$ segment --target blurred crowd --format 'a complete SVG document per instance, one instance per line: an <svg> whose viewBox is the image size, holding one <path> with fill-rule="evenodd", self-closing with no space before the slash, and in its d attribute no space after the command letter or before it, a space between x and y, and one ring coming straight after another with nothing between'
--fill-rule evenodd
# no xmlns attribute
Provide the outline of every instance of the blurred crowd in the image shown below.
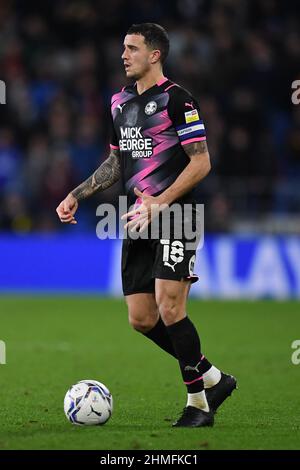
<svg viewBox="0 0 300 470"><path fill-rule="evenodd" d="M300 18L297 12L298 1L253 0L112 0L108 2L87 0L50 0L36 1L0 0L0 77L7 85L6 105L0 105L0 229L16 232L70 230L60 224L54 209L69 191L89 176L107 156L110 132L109 107L111 95L126 83L121 58L124 34L131 24L150 21L162 24L169 32L171 47L164 74L190 90L199 101L206 126L213 170L199 186L197 192L198 201L206 204L206 229L214 231L228 231L240 220L259 220L271 215L285 216L295 214L300 204L300 107L291 103L292 82L300 77ZM95 208L100 201L116 201L120 189L117 185L81 204L77 229L86 230L96 226Z"/></svg>

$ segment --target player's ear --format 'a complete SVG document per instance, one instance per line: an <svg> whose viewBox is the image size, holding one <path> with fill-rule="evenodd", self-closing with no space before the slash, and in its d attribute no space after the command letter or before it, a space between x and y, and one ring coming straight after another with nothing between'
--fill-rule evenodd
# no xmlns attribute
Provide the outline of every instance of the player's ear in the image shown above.
<svg viewBox="0 0 300 470"><path fill-rule="evenodd" d="M160 60L161 56L161 54L160 50L153 50L151 54L150 59L151 64L155 64L156 63Z"/></svg>

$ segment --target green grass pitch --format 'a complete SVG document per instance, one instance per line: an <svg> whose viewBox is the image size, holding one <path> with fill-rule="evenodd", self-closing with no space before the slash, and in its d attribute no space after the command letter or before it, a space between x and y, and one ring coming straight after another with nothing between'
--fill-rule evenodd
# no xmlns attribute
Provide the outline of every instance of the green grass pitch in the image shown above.
<svg viewBox="0 0 300 470"><path fill-rule="evenodd" d="M204 353L217 366L237 377L239 389L224 403L216 416L214 428L190 429L172 429L171 424L185 404L185 392L176 361L128 326L125 301L87 297L4 297L0 301L0 339L6 342L6 365L0 365L1 389L0 423L0 449L156 449L183 450L232 449L300 449L300 365L293 365L291 361L293 340L300 339L300 311L298 302L237 302L190 301L188 311L200 334ZM82 427L71 425L63 414L63 398L70 385L82 379L96 379L107 385L113 394L115 406L111 420L103 427Z"/></svg>

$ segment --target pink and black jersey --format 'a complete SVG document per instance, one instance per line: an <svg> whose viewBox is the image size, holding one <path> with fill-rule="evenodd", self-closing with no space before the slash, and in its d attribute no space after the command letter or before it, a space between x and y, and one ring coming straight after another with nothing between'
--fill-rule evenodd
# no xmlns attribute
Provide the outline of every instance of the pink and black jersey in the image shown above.
<svg viewBox="0 0 300 470"><path fill-rule="evenodd" d="M124 193L129 197L129 205L135 204L137 198L133 191L135 186L147 194L155 196L161 193L174 182L190 161L184 150L184 145L193 142L206 140L204 125L200 115L200 111L198 103L188 92L178 85L165 78L139 96L135 85L126 87L112 97L111 108L113 123L113 129L111 147L120 151ZM192 202L192 192L184 196L179 202Z"/></svg>

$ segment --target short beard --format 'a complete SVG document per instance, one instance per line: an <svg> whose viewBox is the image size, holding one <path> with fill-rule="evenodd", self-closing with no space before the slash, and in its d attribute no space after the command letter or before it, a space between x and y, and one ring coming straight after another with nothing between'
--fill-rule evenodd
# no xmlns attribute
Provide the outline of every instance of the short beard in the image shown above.
<svg viewBox="0 0 300 470"><path fill-rule="evenodd" d="M128 78L133 80L136 81L140 79L141 77L142 76L138 74L134 74L128 77Z"/></svg>
<svg viewBox="0 0 300 470"><path fill-rule="evenodd" d="M134 74L127 78L133 79L131 80L137 81L141 79L146 73L149 69L145 69L143 73L138 74Z"/></svg>

